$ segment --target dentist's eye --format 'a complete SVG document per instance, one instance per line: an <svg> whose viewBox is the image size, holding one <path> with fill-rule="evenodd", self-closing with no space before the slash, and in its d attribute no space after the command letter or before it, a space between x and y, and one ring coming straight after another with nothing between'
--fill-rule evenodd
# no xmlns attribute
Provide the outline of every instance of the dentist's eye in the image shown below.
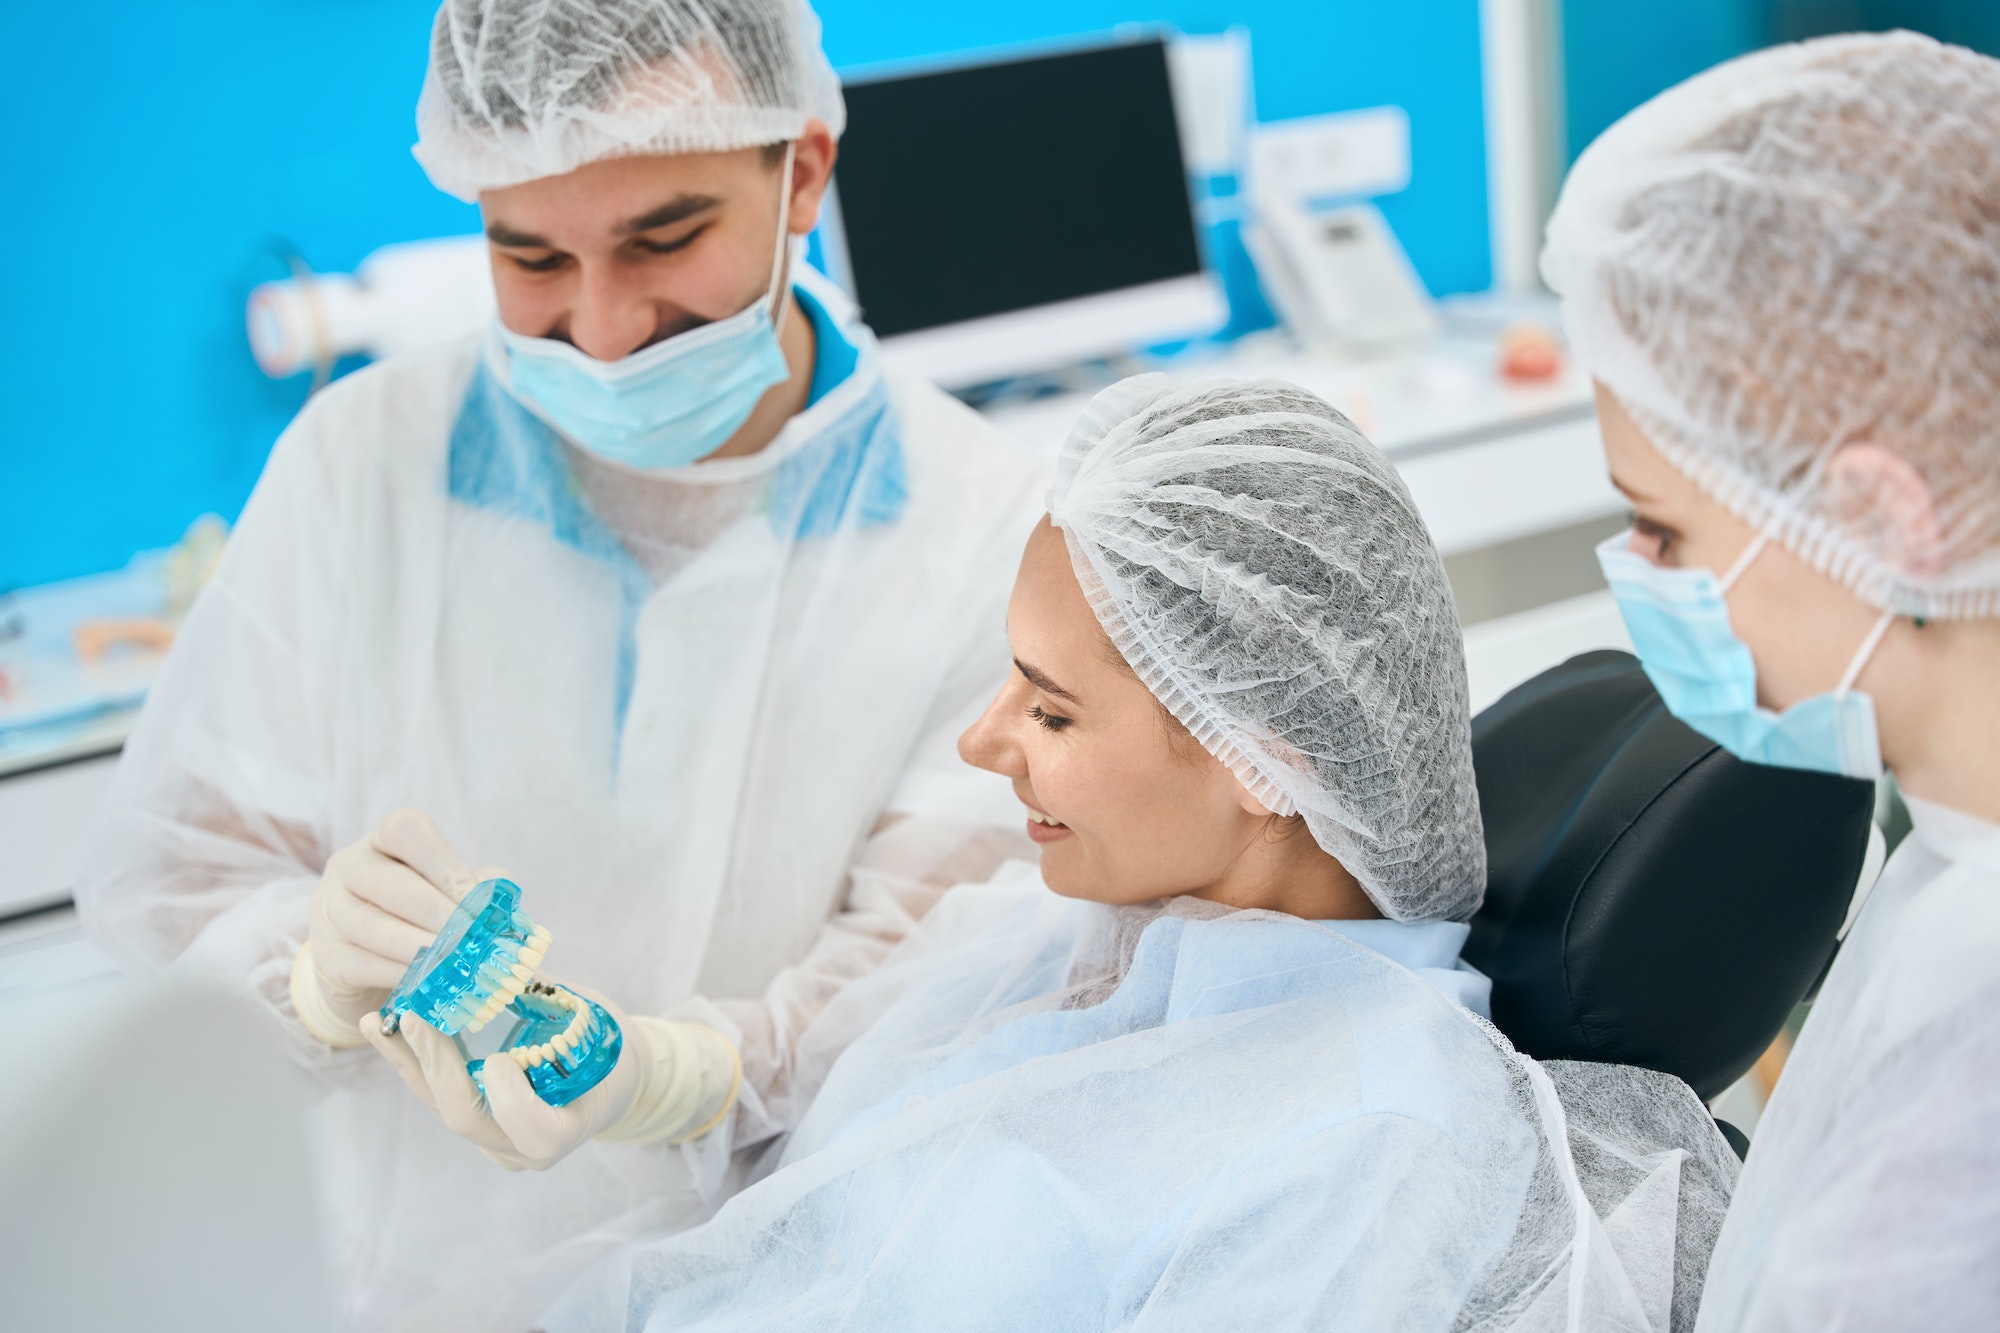
<svg viewBox="0 0 2000 1333"><path fill-rule="evenodd" d="M1071 724L1072 719L1060 715L1052 714L1043 709L1038 704L1027 709L1027 715L1039 725L1050 732L1059 732Z"/></svg>
<svg viewBox="0 0 2000 1333"><path fill-rule="evenodd" d="M509 255L508 257L517 267L528 272L539 273L551 272L560 267L569 257L560 251L537 258L531 259L521 255Z"/></svg>
<svg viewBox="0 0 2000 1333"><path fill-rule="evenodd" d="M653 255L668 255L684 249L692 244L709 230L708 224L704 224L683 236L669 240L654 240L646 238L637 238L634 243L640 250Z"/></svg>

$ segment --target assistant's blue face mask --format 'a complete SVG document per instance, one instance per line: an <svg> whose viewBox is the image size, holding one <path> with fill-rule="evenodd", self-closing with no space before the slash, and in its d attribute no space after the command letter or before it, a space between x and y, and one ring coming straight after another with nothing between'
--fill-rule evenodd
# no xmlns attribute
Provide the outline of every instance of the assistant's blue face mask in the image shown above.
<svg viewBox="0 0 2000 1333"><path fill-rule="evenodd" d="M1778 713L1758 705L1754 658L1730 625L1725 595L1768 542L1759 535L1720 581L1709 570L1662 568L1629 550L1630 532L1607 539L1596 551L1643 668L1673 715L1744 761L1876 780L1883 772L1873 700L1851 688L1894 617L1885 613L1862 645L1835 691L1807 698Z"/></svg>
<svg viewBox="0 0 2000 1333"><path fill-rule="evenodd" d="M686 466L717 451L745 423L765 393L791 376L778 336L784 311L789 309L784 281L788 250L792 152L787 146L776 248L768 291L736 315L672 336L612 363L596 360L566 341L525 336L498 325L504 383L522 402L577 444L599 457L641 470L661 470Z"/></svg>

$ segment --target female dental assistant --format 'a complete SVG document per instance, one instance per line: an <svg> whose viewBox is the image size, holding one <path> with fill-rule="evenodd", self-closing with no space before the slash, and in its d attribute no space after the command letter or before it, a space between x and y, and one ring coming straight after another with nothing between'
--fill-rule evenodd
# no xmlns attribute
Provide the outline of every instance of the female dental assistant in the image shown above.
<svg viewBox="0 0 2000 1333"><path fill-rule="evenodd" d="M1777 47L1715 68L1632 112L1578 159L1551 223L1542 270L1559 293L1576 353L1594 375L1609 471L1636 511L1632 533L1599 553L1642 660L1672 711L1746 760L1874 778L1893 771L1910 807L1914 830L1889 863L1838 955L1762 1121L1714 1255L1700 1314L1704 1330L2000 1327L2000 62L1901 32Z"/></svg>
<svg viewBox="0 0 2000 1333"><path fill-rule="evenodd" d="M328 1093L320 1158L348 1323L365 1328L519 1328L595 1251L640 1227L677 1226L706 1211L731 1166L697 1136L729 1115L735 1144L754 1144L787 1077L792 1037L841 982L872 967L908 928L928 864L964 840L955 738L1007 669L1003 615L1020 533L1039 511L1041 469L957 402L885 369L873 339L839 295L792 260L827 187L844 110L811 13L797 0L674 0L553 7L524 0L449 0L436 16L416 154L439 187L482 205L501 319L485 336L367 368L315 397L282 439L128 746L80 907L92 935L133 965L193 967L228 979L269 1006ZM504 867L552 934L555 971L623 1007L629 1059L589 1097L527 1121L496 1087L492 1107L424 1103L364 1041L359 1027L486 862Z"/></svg>

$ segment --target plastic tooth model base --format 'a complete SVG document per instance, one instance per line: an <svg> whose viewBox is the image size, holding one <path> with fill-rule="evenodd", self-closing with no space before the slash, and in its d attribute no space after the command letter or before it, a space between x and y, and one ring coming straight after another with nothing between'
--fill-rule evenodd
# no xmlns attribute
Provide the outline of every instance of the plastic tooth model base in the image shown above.
<svg viewBox="0 0 2000 1333"><path fill-rule="evenodd" d="M383 1034L395 1033L404 1014L413 1014L455 1040L483 1094L483 1062L500 1055L516 1060L543 1101L562 1106L597 1085L616 1063L623 1035L608 1010L565 988L532 980L551 942L551 934L519 910L520 888L508 879L482 881L465 896L435 940L415 958L381 1012Z"/></svg>

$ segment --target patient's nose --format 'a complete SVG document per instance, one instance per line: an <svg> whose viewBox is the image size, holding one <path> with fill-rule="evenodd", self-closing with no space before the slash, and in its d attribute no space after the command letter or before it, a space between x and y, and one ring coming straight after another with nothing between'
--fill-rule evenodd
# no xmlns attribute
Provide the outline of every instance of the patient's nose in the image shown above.
<svg viewBox="0 0 2000 1333"><path fill-rule="evenodd" d="M1027 773L1025 759L1007 724L1008 712L1022 712L1010 707L1010 697L1015 691L1011 682L998 693L978 720L960 736L957 747L960 758L973 766L1009 777L1025 777Z"/></svg>

